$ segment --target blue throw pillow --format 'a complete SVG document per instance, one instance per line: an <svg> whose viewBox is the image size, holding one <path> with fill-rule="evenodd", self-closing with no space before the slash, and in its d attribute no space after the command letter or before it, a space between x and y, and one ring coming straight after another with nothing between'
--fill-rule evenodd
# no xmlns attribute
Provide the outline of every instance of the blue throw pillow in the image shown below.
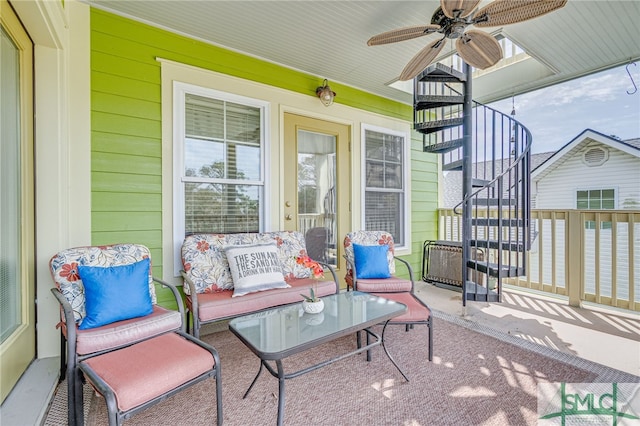
<svg viewBox="0 0 640 426"><path fill-rule="evenodd" d="M83 283L85 295L86 315L78 328L82 330L98 327L119 321L143 316L153 313L152 302L149 290L149 274L150 262L148 258L135 263L127 265L107 267L89 266L78 265L78 273Z"/></svg>
<svg viewBox="0 0 640 426"><path fill-rule="evenodd" d="M391 278L387 255L389 249L389 245L365 245L353 244L355 266L356 268L356 278L361 279L376 279Z"/></svg>

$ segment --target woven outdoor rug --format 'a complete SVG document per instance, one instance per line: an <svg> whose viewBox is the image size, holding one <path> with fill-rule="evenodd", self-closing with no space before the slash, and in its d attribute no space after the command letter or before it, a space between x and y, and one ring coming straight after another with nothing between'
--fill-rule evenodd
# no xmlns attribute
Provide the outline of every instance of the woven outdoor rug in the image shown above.
<svg viewBox="0 0 640 426"><path fill-rule="evenodd" d="M372 362L367 362L364 354L355 355L307 374L286 381L286 397L284 424L290 425L533 425L537 423L537 384L549 382L583 383L588 382L637 381L637 377L490 330L471 330L469 324L451 315L436 312L433 362L427 362L427 327L418 326L406 333L402 325L387 329L387 347L411 381L406 382L385 355L381 347L374 348ZM274 425L277 417L278 380L264 371L246 400L242 397L259 368L259 359L227 330L203 336L203 340L213 345L221 356L224 425ZM214 380L206 380L133 417L126 425L205 425L215 423ZM284 360L285 371L291 372L354 349L356 345L355 337L349 336ZM87 425L108 425L105 401L94 394L88 401ZM46 425L62 424L52 412L66 413L66 395L64 382L54 400Z"/></svg>

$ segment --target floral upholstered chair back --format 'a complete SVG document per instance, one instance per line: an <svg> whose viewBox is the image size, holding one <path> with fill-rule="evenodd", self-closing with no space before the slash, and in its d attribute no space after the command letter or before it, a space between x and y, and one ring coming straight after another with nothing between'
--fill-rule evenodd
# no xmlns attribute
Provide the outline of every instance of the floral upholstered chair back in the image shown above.
<svg viewBox="0 0 640 426"><path fill-rule="evenodd" d="M353 277L352 265L355 264L353 244L357 244L365 246L382 245L386 245L390 248L387 253L387 260L389 268L389 272L391 275L395 274L396 268L394 256L394 245L393 236L389 233L385 231L367 231L361 230L347 233L344 240L344 246L345 254L348 260L347 264L346 273L348 277Z"/></svg>
<svg viewBox="0 0 640 426"><path fill-rule="evenodd" d="M296 262L297 257L307 255L303 233L295 231L280 231L276 232L224 234L212 234L204 233L187 236L183 242L181 256L185 274L193 282L197 293L208 293L234 289L231 272L224 248L228 246L236 246L275 243L278 249L278 256L281 264L284 277L286 282L297 278L308 278L312 275L310 269ZM189 286L185 285L184 290L187 295L190 291Z"/></svg>
<svg viewBox="0 0 640 426"><path fill-rule="evenodd" d="M83 283L78 272L78 266L88 266L109 267L129 265L150 258L150 252L147 247L137 244L118 244L107 246L95 246L77 247L64 250L54 255L50 261L50 268L55 284L68 301L73 310L76 323L82 322L86 315L85 296ZM150 265L149 267L149 288L152 304L157 303ZM126 294L121 295L125 298Z"/></svg>

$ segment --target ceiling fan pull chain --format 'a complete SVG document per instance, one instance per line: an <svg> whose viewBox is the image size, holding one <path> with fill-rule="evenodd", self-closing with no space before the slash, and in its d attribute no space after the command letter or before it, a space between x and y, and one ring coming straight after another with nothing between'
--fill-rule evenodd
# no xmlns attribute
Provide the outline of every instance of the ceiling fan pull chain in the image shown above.
<svg viewBox="0 0 640 426"><path fill-rule="evenodd" d="M634 62L629 62L626 67L626 70L628 74L634 89L633 91L626 91L627 94L631 95L637 92L639 90L638 89L635 82L633 77L629 69L629 66L632 65L636 66L638 65Z"/></svg>

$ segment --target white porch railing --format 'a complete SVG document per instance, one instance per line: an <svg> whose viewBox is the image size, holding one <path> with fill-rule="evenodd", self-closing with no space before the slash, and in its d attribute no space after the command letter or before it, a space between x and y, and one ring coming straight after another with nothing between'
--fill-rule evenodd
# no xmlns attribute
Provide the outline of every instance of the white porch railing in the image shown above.
<svg viewBox="0 0 640 426"><path fill-rule="evenodd" d="M317 227L322 227L326 226L325 221L325 216L322 214L298 214L298 230L304 234L305 236L308 230Z"/></svg>
<svg viewBox="0 0 640 426"><path fill-rule="evenodd" d="M504 280L508 284L568 296L570 305L578 306L582 300L636 311L640 311L640 211L620 210L594 211L568 210L531 210L532 247L527 256L527 276ZM460 242L462 224L459 216L450 209L439 209L439 239ZM477 212L479 217L494 216L494 212L485 210ZM477 232L498 232L490 228L477 230Z"/></svg>

